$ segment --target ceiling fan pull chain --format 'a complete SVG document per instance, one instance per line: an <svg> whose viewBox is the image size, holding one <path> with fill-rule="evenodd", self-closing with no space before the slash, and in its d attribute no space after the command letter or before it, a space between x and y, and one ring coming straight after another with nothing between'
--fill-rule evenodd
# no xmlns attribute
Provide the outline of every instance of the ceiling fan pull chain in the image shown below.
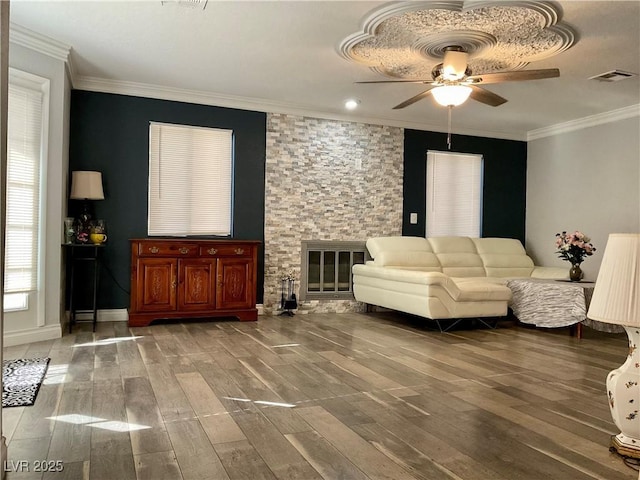
<svg viewBox="0 0 640 480"><path fill-rule="evenodd" d="M448 108L448 129L447 142L448 150L451 150L451 118L453 105L449 105Z"/></svg>

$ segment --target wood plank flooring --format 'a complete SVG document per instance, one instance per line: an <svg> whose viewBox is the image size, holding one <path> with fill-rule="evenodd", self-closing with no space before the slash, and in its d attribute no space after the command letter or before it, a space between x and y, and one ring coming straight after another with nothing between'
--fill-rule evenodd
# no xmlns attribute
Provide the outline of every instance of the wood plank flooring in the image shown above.
<svg viewBox="0 0 640 480"><path fill-rule="evenodd" d="M608 450L609 436L618 432L611 419L605 391L606 373L622 364L627 354L626 334L606 334L585 328L582 340L570 336L567 329L539 330L502 322L497 329L477 328L440 333L414 317L389 312L369 314L314 314L291 317L260 317L258 322L221 321L170 323L130 329L123 323L100 323L95 334L82 324L59 340L5 348L4 359L48 355L52 360L35 406L3 409L3 426L9 449L7 479L70 480L322 479L523 480L632 480L639 475ZM63 472L35 472L36 461L63 461ZM17 471L16 465L26 465L30 471Z"/></svg>

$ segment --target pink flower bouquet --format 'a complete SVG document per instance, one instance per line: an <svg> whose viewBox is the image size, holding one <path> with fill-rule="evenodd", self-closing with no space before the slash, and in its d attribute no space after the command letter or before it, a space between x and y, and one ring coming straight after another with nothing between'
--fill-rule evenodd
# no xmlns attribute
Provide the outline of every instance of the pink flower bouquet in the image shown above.
<svg viewBox="0 0 640 480"><path fill-rule="evenodd" d="M573 265L579 265L583 261L585 256L591 256L597 250L590 241L592 240L583 233L578 231L571 233L564 231L561 233L556 233L556 244L558 257L570 262Z"/></svg>

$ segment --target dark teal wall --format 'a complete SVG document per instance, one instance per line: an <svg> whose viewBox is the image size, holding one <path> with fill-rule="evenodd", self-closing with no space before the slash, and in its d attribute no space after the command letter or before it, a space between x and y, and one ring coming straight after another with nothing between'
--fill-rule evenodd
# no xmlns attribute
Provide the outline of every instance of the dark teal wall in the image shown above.
<svg viewBox="0 0 640 480"><path fill-rule="evenodd" d="M71 97L70 170L97 170L102 172L106 200L94 202L95 218L106 219L109 239L103 253L104 267L101 272L98 308L105 309L125 308L129 306L130 268L129 238L147 237L148 151L148 130L150 121L232 129L235 136L233 238L264 240L264 184L266 136L266 113L254 112L177 102L74 90ZM263 299L263 286L264 256L262 247L259 256L258 287L257 297L260 304ZM78 201L69 200L69 214L75 216L80 206Z"/></svg>
<svg viewBox="0 0 640 480"><path fill-rule="evenodd" d="M525 235L527 150L526 142L460 135L452 135L452 152L482 154L484 158L484 180L482 237L496 237L519 238L524 245ZM442 133L406 129L404 148L404 182L403 235L425 236L426 185L426 154L428 150L447 151L446 134ZM418 212L418 223L412 226L409 221L411 212Z"/></svg>
<svg viewBox="0 0 640 480"><path fill-rule="evenodd" d="M266 121L265 113L119 95L79 91L72 91L71 104L70 170L97 170L103 173L105 200L94 202L95 218L106 219L109 239L103 252L105 268L101 271L98 309L128 308L129 304L130 272L129 238L146 237L147 221L148 150L148 125L152 121L232 129L235 133L234 210L233 238L264 240L264 220ZM452 151L484 154L483 236L519 238L524 243L526 186L526 143L489 138L454 135ZM425 235L426 153L429 149L446 150L446 134L405 129L403 235ZM263 303L264 251L260 248L257 298L259 303ZM69 212L72 217L79 212L80 202L69 200ZM410 212L418 212L418 225L409 225Z"/></svg>

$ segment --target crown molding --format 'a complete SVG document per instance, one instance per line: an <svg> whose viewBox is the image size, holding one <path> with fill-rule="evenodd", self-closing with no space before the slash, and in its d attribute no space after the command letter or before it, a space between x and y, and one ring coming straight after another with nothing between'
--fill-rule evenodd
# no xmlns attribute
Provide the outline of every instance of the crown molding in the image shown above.
<svg viewBox="0 0 640 480"><path fill-rule="evenodd" d="M24 47L55 59L64 62L73 87L75 85L76 75L74 66L71 57L71 46L63 43L14 23L10 23L10 42Z"/></svg>
<svg viewBox="0 0 640 480"><path fill-rule="evenodd" d="M606 112L585 117L578 119L533 130L527 132L526 139L528 141L569 132L621 120L638 116L640 116L640 104L633 105Z"/></svg>
<svg viewBox="0 0 640 480"><path fill-rule="evenodd" d="M446 133L446 128L442 125L433 125L415 122L409 122L383 117L373 117L359 116L338 111L320 111L307 106L282 102L277 102L250 97L233 96L202 91L184 89L134 82L113 80L95 77L80 76L76 79L75 89L84 90L102 93L107 93L174 101L261 112L287 114L333 120L389 126ZM526 136L508 132L468 129L455 129L452 133L456 135L465 135L524 141Z"/></svg>

